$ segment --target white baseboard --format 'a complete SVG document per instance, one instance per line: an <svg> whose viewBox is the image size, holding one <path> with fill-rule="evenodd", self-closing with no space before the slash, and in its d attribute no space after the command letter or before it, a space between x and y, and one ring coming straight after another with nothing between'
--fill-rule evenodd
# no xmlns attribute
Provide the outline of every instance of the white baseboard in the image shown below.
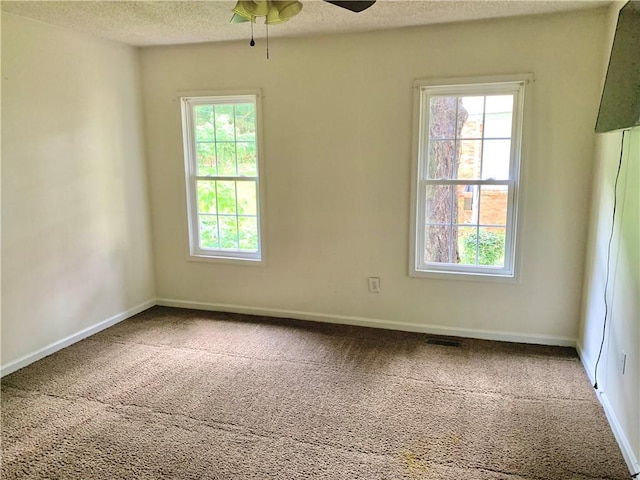
<svg viewBox="0 0 640 480"><path fill-rule="evenodd" d="M151 299L93 325L78 332L48 345L34 352L1 366L0 368L2 377L20 369L28 365L54 353L83 339L118 323L157 304L155 299Z"/></svg>
<svg viewBox="0 0 640 480"><path fill-rule="evenodd" d="M565 346L575 347L575 338L550 336L531 334L523 334L508 332L451 327L435 325L430 325L371 318L289 310L222 304L188 301L164 298L157 298L157 305L173 307L256 315L304 320L378 328L440 335L523 343Z"/></svg>
<svg viewBox="0 0 640 480"><path fill-rule="evenodd" d="M621 424L618 420L605 392L598 392L600 400L615 437L621 449L624 458L631 474L635 474L640 472L640 464L634 453L630 443L622 428Z"/></svg>
<svg viewBox="0 0 640 480"><path fill-rule="evenodd" d="M640 472L640 464L622 427L608 398L607 393L600 388L595 392L604 410L606 416L615 438L620 448L628 468L631 474L635 474ZM590 358L585 354L579 342L576 345L576 349L592 385L595 383L594 372L594 365Z"/></svg>

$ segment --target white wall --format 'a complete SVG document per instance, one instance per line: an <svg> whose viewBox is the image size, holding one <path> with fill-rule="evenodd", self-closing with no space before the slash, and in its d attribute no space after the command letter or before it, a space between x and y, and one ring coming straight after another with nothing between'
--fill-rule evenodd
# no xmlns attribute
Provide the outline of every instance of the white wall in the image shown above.
<svg viewBox="0 0 640 480"><path fill-rule="evenodd" d="M167 303L244 311L353 322L377 320L403 323L403 327L519 340L570 343L577 337L593 153L593 127L599 99L601 57L605 11L593 10L567 14L415 28L362 34L271 40L271 59L266 61L263 39L252 50L247 42L150 48L141 51L158 298ZM528 131L523 167L521 282L515 284L408 278L412 97L411 84L416 78L530 73L537 79L529 89ZM180 91L250 88L263 88L267 234L267 267L255 267L189 262L185 258L187 235L179 98ZM367 276L381 276L382 294L367 293Z"/></svg>
<svg viewBox="0 0 640 480"><path fill-rule="evenodd" d="M617 196L616 218L613 233L609 282L607 291L608 321L602 356L598 368L597 382L603 403L629 466L634 473L640 471L640 355L638 347L640 343L640 126L626 132ZM596 135L594 186L585 276L582 320L578 343L585 366L592 380L602 338L605 312L604 295L609 239L611 235L615 179L620 159L622 131ZM613 38L619 6L615 4L610 10L605 48L607 61ZM623 350L627 355L626 368L623 376L619 360ZM604 81L607 62L602 67L601 80Z"/></svg>
<svg viewBox="0 0 640 480"><path fill-rule="evenodd" d="M83 330L135 308L155 297L144 154L139 66L139 54L136 49L8 14L2 13L2 364L4 373L22 359Z"/></svg>

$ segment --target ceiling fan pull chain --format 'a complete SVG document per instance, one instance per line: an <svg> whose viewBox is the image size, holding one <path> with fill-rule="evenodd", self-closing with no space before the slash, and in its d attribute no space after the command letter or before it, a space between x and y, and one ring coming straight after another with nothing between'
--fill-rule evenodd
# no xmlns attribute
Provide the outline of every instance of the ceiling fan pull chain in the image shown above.
<svg viewBox="0 0 640 480"><path fill-rule="evenodd" d="M267 61L269 58L269 44L268 23L265 23L266 29L266 55Z"/></svg>
<svg viewBox="0 0 640 480"><path fill-rule="evenodd" d="M254 21L253 16L250 21L251 25L251 38L250 45L251 47L255 46L254 36L253 29L253 27Z"/></svg>

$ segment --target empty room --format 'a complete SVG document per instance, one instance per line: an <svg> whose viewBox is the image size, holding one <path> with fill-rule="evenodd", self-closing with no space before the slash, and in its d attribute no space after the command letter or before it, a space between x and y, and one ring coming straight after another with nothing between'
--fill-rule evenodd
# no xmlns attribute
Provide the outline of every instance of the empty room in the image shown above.
<svg viewBox="0 0 640 480"><path fill-rule="evenodd" d="M363 479L622 480L640 476L640 1L283 1L1 1L1 479Z"/></svg>

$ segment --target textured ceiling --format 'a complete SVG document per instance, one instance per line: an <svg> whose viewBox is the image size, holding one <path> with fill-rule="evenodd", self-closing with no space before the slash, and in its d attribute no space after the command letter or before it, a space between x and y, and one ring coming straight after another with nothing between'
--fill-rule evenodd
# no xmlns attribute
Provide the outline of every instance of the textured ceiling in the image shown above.
<svg viewBox="0 0 640 480"><path fill-rule="evenodd" d="M2 11L85 32L132 45L141 46L224 41L246 39L250 36L249 24L229 24L234 1L30 1L2 1ZM414 1L380 0L365 12L354 13L319 0L302 0L304 7L301 13L287 23L271 26L268 33L272 37L278 37L360 31L513 16L539 14L598 7L609 4L609 1L587 0L576 1L516 0L464 0ZM264 26L258 23L256 35L262 37Z"/></svg>

